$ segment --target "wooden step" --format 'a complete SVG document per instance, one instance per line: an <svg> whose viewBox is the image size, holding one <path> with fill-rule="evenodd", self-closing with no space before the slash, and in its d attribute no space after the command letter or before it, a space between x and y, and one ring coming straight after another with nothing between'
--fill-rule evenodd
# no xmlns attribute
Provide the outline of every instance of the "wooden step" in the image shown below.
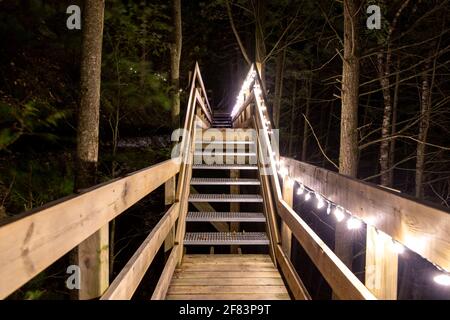
<svg viewBox="0 0 450 320"><path fill-rule="evenodd" d="M281 299L288 300L290 298L279 272L268 255L246 254L235 255L233 254L226 254L216 255L192 254L184 256L180 267L176 269L171 281L166 299L207 300L268 300Z"/></svg>

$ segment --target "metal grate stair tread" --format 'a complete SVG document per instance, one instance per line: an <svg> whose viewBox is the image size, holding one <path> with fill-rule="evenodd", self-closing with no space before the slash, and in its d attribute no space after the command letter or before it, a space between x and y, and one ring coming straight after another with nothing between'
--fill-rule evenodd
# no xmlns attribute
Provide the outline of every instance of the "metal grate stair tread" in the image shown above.
<svg viewBox="0 0 450 320"><path fill-rule="evenodd" d="M256 153L252 152L233 152L235 151L229 152L218 151L213 152L209 151L196 151L195 153L194 151L194 156L228 156L232 157L230 156L254 157L256 156Z"/></svg>
<svg viewBox="0 0 450 320"><path fill-rule="evenodd" d="M264 214L260 212L211 212L201 211L199 212L188 212L187 216L186 221L191 222L226 222L265 222L266 220Z"/></svg>
<svg viewBox="0 0 450 320"><path fill-rule="evenodd" d="M259 168L255 165L249 165L223 164L194 164L192 169L212 170L256 170Z"/></svg>
<svg viewBox="0 0 450 320"><path fill-rule="evenodd" d="M215 140L211 141L205 140L198 140L194 142L199 145L199 144L214 145L248 145L255 144L255 142L254 141L244 140L246 141L232 140Z"/></svg>
<svg viewBox="0 0 450 320"><path fill-rule="evenodd" d="M191 194L189 197L189 202L197 202L195 203L202 202L263 202L263 198L257 194Z"/></svg>
<svg viewBox="0 0 450 320"><path fill-rule="evenodd" d="M185 234L184 243L186 245L268 245L269 243L266 233L262 232L189 232Z"/></svg>
<svg viewBox="0 0 450 320"><path fill-rule="evenodd" d="M190 184L193 185L260 185L260 181L257 179L234 178L233 178L192 178Z"/></svg>

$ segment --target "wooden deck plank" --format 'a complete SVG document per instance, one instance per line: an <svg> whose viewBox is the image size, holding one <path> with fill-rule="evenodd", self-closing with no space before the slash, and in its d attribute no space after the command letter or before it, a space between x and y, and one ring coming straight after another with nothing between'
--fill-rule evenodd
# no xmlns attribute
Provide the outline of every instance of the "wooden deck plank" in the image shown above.
<svg viewBox="0 0 450 320"><path fill-rule="evenodd" d="M187 293L198 294L215 293L213 294L227 293L225 294L232 293L285 293L286 289L284 285L280 286L270 285L236 285L234 286L218 285L171 285L168 290L168 294L183 294Z"/></svg>
<svg viewBox="0 0 450 320"><path fill-rule="evenodd" d="M250 261L235 261L237 262L229 261L222 262L218 261L212 261L190 262L183 262L182 268L201 267L209 268L210 267L217 267L222 269L226 269L232 267L253 267L254 269L267 268L273 268L274 266L272 262Z"/></svg>
<svg viewBox="0 0 450 320"><path fill-rule="evenodd" d="M272 294L264 293L266 294L205 294L201 295L197 294L198 295L180 294L171 294L166 297L167 300L290 300L290 296L286 293L282 293Z"/></svg>
<svg viewBox="0 0 450 320"><path fill-rule="evenodd" d="M226 255L185 255L182 262L181 266L175 270L165 299L209 300L246 300L250 299L259 300L267 300L290 299L290 297L281 276L268 255L247 255L243 254L239 255L228 254Z"/></svg>
<svg viewBox="0 0 450 320"><path fill-rule="evenodd" d="M266 255L260 254L214 254L214 257L215 261L230 261L243 260L248 261L252 260L263 261L271 261L270 257ZM211 254L196 254L194 255L185 255L183 259L185 260L183 261L195 261L204 260L210 258Z"/></svg>
<svg viewBox="0 0 450 320"><path fill-rule="evenodd" d="M258 271L252 272L230 271L226 272L218 271L187 271L181 272L180 270L176 270L173 276L174 279L178 277L179 278L183 277L184 278L233 278L270 278L277 277L281 278L280 274L276 271Z"/></svg>
<svg viewBox="0 0 450 320"><path fill-rule="evenodd" d="M180 270L189 271L213 271L222 269L226 269L228 271L244 271L248 272L259 271L272 271L274 268L274 266L264 266L258 267L250 265L230 265L226 267L228 268L221 268L220 266L212 265L191 265L187 266L181 265Z"/></svg>
<svg viewBox="0 0 450 320"><path fill-rule="evenodd" d="M177 286L195 285L204 286L209 285L213 286L217 285L226 286L250 286L255 285L280 286L284 286L283 280L279 277L267 278L269 277L261 278L227 278L225 282L223 278L184 278L184 277L172 279L171 286Z"/></svg>

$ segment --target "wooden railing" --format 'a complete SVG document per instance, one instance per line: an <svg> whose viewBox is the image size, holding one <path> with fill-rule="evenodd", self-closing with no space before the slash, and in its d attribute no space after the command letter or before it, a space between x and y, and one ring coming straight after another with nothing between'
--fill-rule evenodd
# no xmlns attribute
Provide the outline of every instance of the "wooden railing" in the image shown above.
<svg viewBox="0 0 450 320"><path fill-rule="evenodd" d="M208 126L211 119L210 107L198 65L196 64L192 79L184 129L187 134L183 134L179 156L101 185L96 186L79 194L62 199L37 209L3 221L0 226L0 298L5 298L105 225L160 186L174 178L179 173L176 196L173 203L159 222L131 258L103 295L101 299L127 299L131 298L162 244L178 219L176 240L167 264L152 298L156 298L166 295L168 275L172 273L176 264L181 258L182 237L187 207L187 196L189 189L190 166L189 157L192 157L192 145L195 132L195 120L200 121L204 126Z"/></svg>
<svg viewBox="0 0 450 320"><path fill-rule="evenodd" d="M262 177L262 186L271 242L271 251L274 262L278 263L291 291L296 299L309 299L310 296L290 260L292 235L296 238L338 298L343 299L396 299L397 290L397 260L385 242L391 237L443 269L450 270L450 215L447 209L424 203L412 198L317 167L288 158L279 157L277 141L275 137L259 75L252 65L247 79L255 72L251 82L247 80L243 103L234 112L233 123L235 127L252 127L258 131L259 158L265 157L269 163L260 164L261 170L269 171ZM293 209L294 184L296 180L322 197L346 209L367 225L366 263L371 264L370 274L366 272L365 286L308 225ZM280 163L286 168L285 176L281 185L277 172ZM380 232L373 230L379 230L389 237L378 236ZM281 219L281 225L277 225L277 214ZM376 285L371 279L376 279Z"/></svg>

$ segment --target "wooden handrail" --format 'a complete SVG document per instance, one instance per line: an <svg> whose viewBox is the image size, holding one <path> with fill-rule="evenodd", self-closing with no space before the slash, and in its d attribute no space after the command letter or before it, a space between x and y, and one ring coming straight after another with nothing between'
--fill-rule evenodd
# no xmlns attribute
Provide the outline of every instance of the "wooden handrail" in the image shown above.
<svg viewBox="0 0 450 320"><path fill-rule="evenodd" d="M270 179L271 191L275 200L277 213L292 231L294 235L303 247L313 262L323 274L325 278L336 294L343 299L376 299L375 297L337 257L333 252L284 201L282 197L281 188L278 178L276 164L272 156L274 152L268 129L264 123L264 119L269 118L267 110L267 105L263 96L262 101L255 96L254 88L250 94L254 102L254 114L256 129L260 131L258 136L268 155L269 162L266 166L266 170L271 171L269 175ZM294 271L290 262L279 250L279 243L271 243L276 250L276 257L282 266L282 271L285 276L292 291L298 292L298 298L307 298L308 296L298 276ZM260 78L256 76L255 83L260 85ZM249 101L244 101L247 108L252 105ZM234 119L235 123L240 121L241 116ZM263 112L263 102L266 108ZM268 223L275 223L268 219ZM273 226L270 228L277 228L277 226Z"/></svg>
<svg viewBox="0 0 450 320"><path fill-rule="evenodd" d="M182 252L181 248L185 230L185 218L188 204L187 200L189 193L189 184L191 173L191 166L193 154L193 143L195 135L196 125L196 114L199 106L211 123L209 102L205 105L207 98L198 64L196 64L194 74L192 79L181 146L180 153L180 174L178 180L178 185L176 195L176 201L170 208L164 216L154 228L104 294L101 299L106 300L129 299L131 298L169 232L175 224L178 218L176 238L176 242L167 261L154 292L151 299L162 299L164 298L174 270L177 263L181 258ZM199 83L200 89L196 88Z"/></svg>
<svg viewBox="0 0 450 320"><path fill-rule="evenodd" d="M288 176L297 180L334 203L345 208L358 218L370 225L382 231L436 265L446 270L450 270L450 213L448 209L420 201L411 197L397 193L308 164L291 159L281 157L281 161L288 170ZM313 262L325 278L337 296L346 299L375 299L374 295L362 284L301 218L283 199L279 180L276 171L276 164L273 157L269 157L268 167L274 174L270 177L271 188L276 204L278 214L303 247ZM232 121L236 124L243 124L246 117L247 109L253 107L254 127L260 131L258 138L266 148L269 155L273 153L275 149L268 133L273 128L270 124L267 128L265 120L271 118L267 111L266 96L257 71L256 76L252 82L261 88L262 92L256 98L254 89L250 90ZM273 243L279 262L287 263L279 244ZM299 289L300 285L295 283L296 274L288 273L285 278L292 278L288 283ZM291 272L285 265L283 272ZM266 108L263 112L263 103Z"/></svg>
<svg viewBox="0 0 450 320"><path fill-rule="evenodd" d="M169 231L187 208L187 197L189 190L190 169L189 165L192 160L192 147L195 130L196 111L198 106L211 124L211 108L209 104L198 64L196 62L190 93L184 128L189 134L183 136L181 144L181 152L177 158L171 159L112 181L91 188L78 195L64 198L40 208L3 221L0 225L0 298L4 298L17 289L106 224L171 178L180 172L176 201L138 249L101 299L130 299ZM178 259L182 253L177 244L170 255ZM179 222L179 236L184 235L184 229ZM162 275L167 278L167 271Z"/></svg>
<svg viewBox="0 0 450 320"><path fill-rule="evenodd" d="M151 300L161 300L165 298L175 269L178 263L179 257L182 253L182 247L177 243L172 249L163 271L158 282L152 295Z"/></svg>
<svg viewBox="0 0 450 320"><path fill-rule="evenodd" d="M211 125L212 121L210 111L211 111L198 64L196 62L194 74L192 79L184 127L184 134L182 139L181 156L182 161L177 186L176 199L179 203L179 210L177 227L175 239L175 245L172 249L171 253L152 296L152 299L164 299L174 270L177 264L180 263L183 255L183 245L188 204L188 198L190 190L190 181L192 173L192 167L194 148L194 142L196 131L196 127L197 111L200 110L207 118ZM197 85L201 86L198 89Z"/></svg>
<svg viewBox="0 0 450 320"><path fill-rule="evenodd" d="M205 98L207 108L207 110L205 106L202 106L203 109L211 124L212 122L212 110L208 99L203 80L198 63L196 61L195 69L202 92L204 98Z"/></svg>
<svg viewBox="0 0 450 320"><path fill-rule="evenodd" d="M171 159L141 170L122 178L89 189L80 194L65 198L49 204L43 207L7 220L0 225L0 298L4 298L24 284L110 221L157 188L179 172L180 167L178 159Z"/></svg>
<svg viewBox="0 0 450 320"><path fill-rule="evenodd" d="M176 201L169 209L154 228L118 275L102 297L101 300L121 300L130 299L134 293L143 277L169 232L174 225L178 217L180 204Z"/></svg>
<svg viewBox="0 0 450 320"><path fill-rule="evenodd" d="M308 255L319 270L330 286L335 294L341 299L352 300L372 300L377 299L348 268L306 223L297 213L282 200L279 200L279 215L292 231L293 234L305 250Z"/></svg>
<svg viewBox="0 0 450 320"><path fill-rule="evenodd" d="M393 192L387 189L355 179L350 178L325 169L292 159L283 157L281 160L284 166L288 169L289 175L326 198L345 208L358 218L382 231L428 260L446 270L450 270L450 211L446 208L424 202L397 192Z"/></svg>

